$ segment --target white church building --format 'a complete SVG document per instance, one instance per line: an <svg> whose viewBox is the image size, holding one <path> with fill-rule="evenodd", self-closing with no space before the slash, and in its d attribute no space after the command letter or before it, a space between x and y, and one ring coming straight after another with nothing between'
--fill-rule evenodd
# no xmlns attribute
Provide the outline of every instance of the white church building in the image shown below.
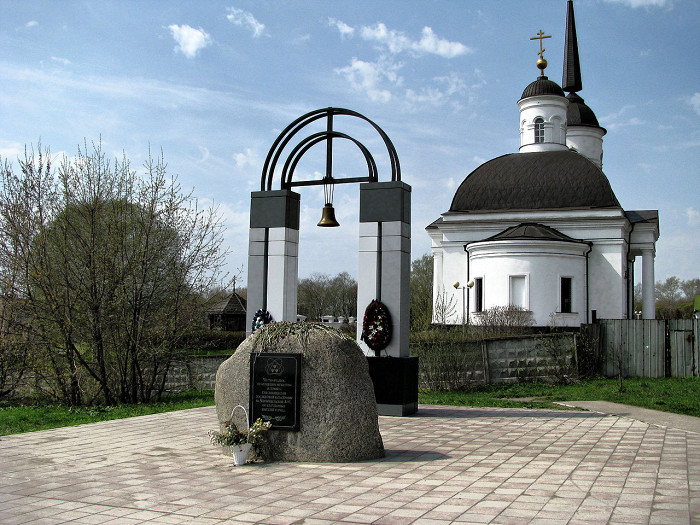
<svg viewBox="0 0 700 525"><path fill-rule="evenodd" d="M540 59L536 63L542 74L525 88L519 102L520 152L503 155L481 165L466 177L455 193L448 211L426 228L431 238L434 260L433 303L447 302L454 305L449 319L436 319L441 308L434 308L434 322L461 323L479 323L481 312L495 306L517 305L531 312L535 325L578 326L598 318L633 318L634 263L637 256L642 258L643 319L655 318L654 285L655 244L659 236L658 210L629 211L622 209L602 168L604 128L600 126L594 113L577 93L582 89L573 6L568 0L562 87L543 74L548 62L542 57L542 39L547 37L540 30Z"/></svg>

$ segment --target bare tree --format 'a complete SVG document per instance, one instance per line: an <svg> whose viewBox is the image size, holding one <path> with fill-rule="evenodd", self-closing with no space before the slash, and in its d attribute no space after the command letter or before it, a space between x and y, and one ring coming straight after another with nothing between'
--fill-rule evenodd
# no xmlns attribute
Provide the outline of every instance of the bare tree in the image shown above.
<svg viewBox="0 0 700 525"><path fill-rule="evenodd" d="M346 272L342 272L333 277L320 273L313 273L307 278L301 280L298 285L298 313L305 316L310 320L320 320L322 316L327 315L353 317L357 317L357 282Z"/></svg>
<svg viewBox="0 0 700 525"><path fill-rule="evenodd" d="M446 324L455 316L456 308L456 300L453 295L448 295L444 289L440 287L436 296L434 304L433 303L434 319L435 323L440 324Z"/></svg>
<svg viewBox="0 0 700 525"><path fill-rule="evenodd" d="M532 312L520 306L511 304L504 306L495 306L488 309L483 312L476 327L478 336L483 337L495 337L505 335L513 335L527 333L528 328L532 326L534 322Z"/></svg>
<svg viewBox="0 0 700 525"><path fill-rule="evenodd" d="M27 150L17 172L5 162L0 179L0 235L4 241L0 257L3 272L17 272L19 278L2 292L19 297L26 304L27 323L43 343L43 352L34 359L51 394L68 404L148 401L162 392L166 373L183 332L200 318L203 292L217 283L224 254L220 249L222 234L221 223L215 209L200 210L190 193L183 193L176 178L168 177L163 157L154 158L149 154L142 177L132 170L126 157L112 163L106 158L99 143L79 150L75 158L64 157L58 170L52 171L49 150Z"/></svg>
<svg viewBox="0 0 700 525"><path fill-rule="evenodd" d="M411 267L410 318L411 331L419 331L426 330L430 325L432 321L433 258L431 254L426 253L421 257L413 261Z"/></svg>

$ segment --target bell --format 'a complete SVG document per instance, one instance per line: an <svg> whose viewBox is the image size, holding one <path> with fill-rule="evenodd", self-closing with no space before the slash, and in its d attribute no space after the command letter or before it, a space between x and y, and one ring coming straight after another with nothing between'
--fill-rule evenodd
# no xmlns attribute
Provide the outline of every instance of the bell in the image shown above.
<svg viewBox="0 0 700 525"><path fill-rule="evenodd" d="M322 211L322 217L316 226L323 227L338 227L339 225L335 217L335 213L332 204L326 203Z"/></svg>

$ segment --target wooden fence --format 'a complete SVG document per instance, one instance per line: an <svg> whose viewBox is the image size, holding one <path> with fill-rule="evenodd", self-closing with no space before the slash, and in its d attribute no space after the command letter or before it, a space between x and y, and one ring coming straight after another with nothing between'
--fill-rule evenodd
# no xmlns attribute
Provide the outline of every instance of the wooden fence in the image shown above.
<svg viewBox="0 0 700 525"><path fill-rule="evenodd" d="M597 325L587 325L581 326L593 347L591 355L595 360L597 371L607 377L616 377L621 373L623 377L685 377L700 376L700 345L698 339L699 320L695 319L655 320L619 320L605 319L599 321Z"/></svg>

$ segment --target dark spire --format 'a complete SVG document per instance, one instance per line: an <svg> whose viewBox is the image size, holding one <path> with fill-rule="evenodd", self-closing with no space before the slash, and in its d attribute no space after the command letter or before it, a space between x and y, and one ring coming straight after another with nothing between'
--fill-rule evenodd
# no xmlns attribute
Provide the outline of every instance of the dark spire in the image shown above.
<svg viewBox="0 0 700 525"><path fill-rule="evenodd" d="M566 37L565 42L564 62L563 67L562 89L567 92L577 92L582 89L582 85L579 58L576 32L573 5L573 0L568 0L567 7Z"/></svg>

